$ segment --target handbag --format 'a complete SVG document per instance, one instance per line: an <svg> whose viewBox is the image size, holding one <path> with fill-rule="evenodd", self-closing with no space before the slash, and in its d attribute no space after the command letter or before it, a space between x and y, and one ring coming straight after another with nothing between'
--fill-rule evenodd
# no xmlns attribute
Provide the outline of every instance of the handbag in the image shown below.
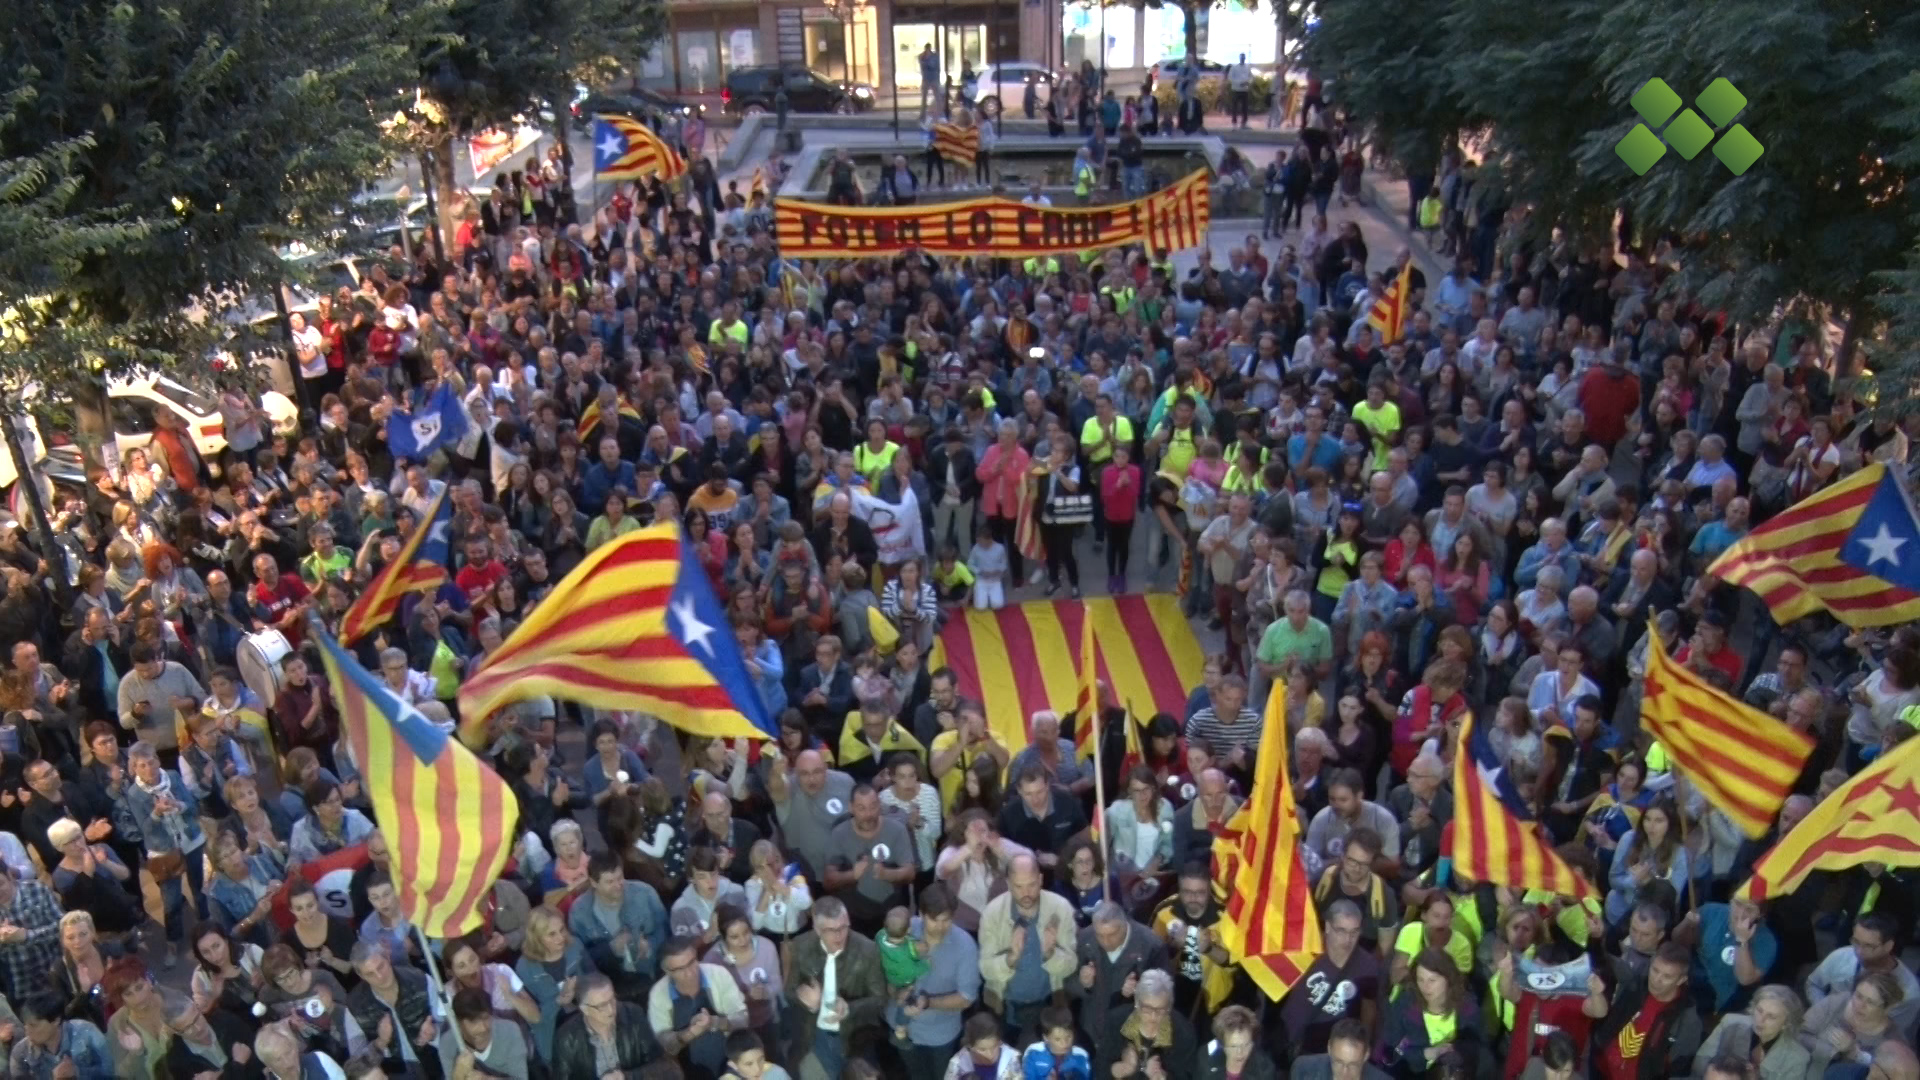
<svg viewBox="0 0 1920 1080"><path fill-rule="evenodd" d="M186 869L185 856L178 849L158 854L150 854L147 860L147 869L157 884L163 884L182 876Z"/></svg>

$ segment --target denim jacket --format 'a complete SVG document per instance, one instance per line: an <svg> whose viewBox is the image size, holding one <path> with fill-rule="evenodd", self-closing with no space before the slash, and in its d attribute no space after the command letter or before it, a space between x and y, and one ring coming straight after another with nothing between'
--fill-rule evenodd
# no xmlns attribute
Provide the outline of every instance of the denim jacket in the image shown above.
<svg viewBox="0 0 1920 1080"><path fill-rule="evenodd" d="M179 812L162 817L155 814L156 798L131 779L124 785L120 798L137 825L150 855L161 855L178 850L184 853L202 849L206 839L199 822L199 799L177 771L165 771L164 775L169 783L172 797L180 807Z"/></svg>
<svg viewBox="0 0 1920 1080"><path fill-rule="evenodd" d="M569 910L569 929L588 951L596 967L609 975L626 971L650 979L654 976L658 953L667 937L667 912L656 891L644 882L625 882L618 924L611 926L604 924L592 890L579 895ZM645 940L649 948L646 956L633 958L629 969L627 959L613 954L611 940L623 930Z"/></svg>

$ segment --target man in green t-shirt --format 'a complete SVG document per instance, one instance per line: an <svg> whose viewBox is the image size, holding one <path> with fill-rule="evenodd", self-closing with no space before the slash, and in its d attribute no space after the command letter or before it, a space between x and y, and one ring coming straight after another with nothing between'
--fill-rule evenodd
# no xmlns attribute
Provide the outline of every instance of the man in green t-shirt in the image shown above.
<svg viewBox="0 0 1920 1080"><path fill-rule="evenodd" d="M1297 663L1318 683L1331 673L1333 654L1331 632L1325 623L1311 616L1309 597L1304 590L1297 589L1288 593L1283 601L1284 617L1269 626L1258 644L1255 658L1262 676L1270 680L1282 678L1290 665Z"/></svg>

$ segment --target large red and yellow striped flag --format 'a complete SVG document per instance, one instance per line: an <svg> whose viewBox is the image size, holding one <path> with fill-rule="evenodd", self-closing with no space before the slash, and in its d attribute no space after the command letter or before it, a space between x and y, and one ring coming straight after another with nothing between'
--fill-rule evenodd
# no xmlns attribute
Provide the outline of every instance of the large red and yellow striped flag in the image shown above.
<svg viewBox="0 0 1920 1080"><path fill-rule="evenodd" d="M1396 343L1404 334L1404 329L1411 311L1411 272L1413 263L1410 257L1385 294L1373 303L1366 320L1379 334L1382 346Z"/></svg>
<svg viewBox="0 0 1920 1080"><path fill-rule="evenodd" d="M534 697L549 696L608 709L644 711L690 733L718 738L772 739L778 735L703 569L686 544L677 523L646 527L600 545L570 572L461 686L459 698L465 737L471 742L498 708Z"/></svg>
<svg viewBox="0 0 1920 1080"><path fill-rule="evenodd" d="M1887 626L1920 620L1920 521L1898 477L1877 462L1783 510L1736 542L1708 567L1708 575L1752 590L1766 603L1775 620L1782 624L1824 609L1840 621L1856 628Z"/></svg>
<svg viewBox="0 0 1920 1080"><path fill-rule="evenodd" d="M1272 1000L1280 1000L1325 948L1299 846L1300 824L1288 771L1286 701L1285 684L1276 682L1268 698L1250 798L1226 824L1227 838L1215 840L1214 892L1225 900L1225 915L1216 926L1219 937L1232 958Z"/></svg>
<svg viewBox="0 0 1920 1080"><path fill-rule="evenodd" d="M1750 837L1762 837L1771 827L1814 746L1814 739L1722 692L1669 656L1656 628L1651 627L1641 716L1643 723L1693 785Z"/></svg>
<svg viewBox="0 0 1920 1080"><path fill-rule="evenodd" d="M1849 869L1873 861L1900 868L1920 865L1920 739L1908 739L1886 753L1829 795L1755 864L1751 877L1739 893L1758 902L1794 892L1813 871Z"/></svg>
<svg viewBox="0 0 1920 1080"><path fill-rule="evenodd" d="M974 167L979 147L979 128L972 126L964 126L948 123L935 123L932 128L935 149L939 155L966 168Z"/></svg>
<svg viewBox="0 0 1920 1080"><path fill-rule="evenodd" d="M687 174L689 167L684 157L646 125L633 118L616 114L596 114L594 128L595 150L595 174L598 179L612 181L635 180L657 174L663 181L671 182Z"/></svg>
<svg viewBox="0 0 1920 1080"><path fill-rule="evenodd" d="M366 787L376 818L393 853L391 862L402 911L428 937L452 937L472 930L483 922L480 908L512 852L512 831L520 814L515 796L499 775L364 668L314 620L308 632L319 648L349 746L364 775L378 780Z"/></svg>
<svg viewBox="0 0 1920 1080"><path fill-rule="evenodd" d="M1076 660L1086 617L1095 621L1098 675L1113 699L1148 717L1159 711L1182 717L1189 689L1200 681L1206 657L1174 595L1155 594L1090 597L1085 600L1033 601L988 611L969 610L951 620L941 631L929 661L930 669L951 668L962 698L982 703L993 732L1015 752L1028 744L1027 723L1032 714L1074 700L1084 687Z"/></svg>
<svg viewBox="0 0 1920 1080"><path fill-rule="evenodd" d="M1453 769L1455 816L1449 827L1452 869L1473 882L1536 890L1583 901L1594 894L1593 886L1554 851L1550 840L1533 820L1507 769L1485 734L1477 731L1471 712L1462 717Z"/></svg>

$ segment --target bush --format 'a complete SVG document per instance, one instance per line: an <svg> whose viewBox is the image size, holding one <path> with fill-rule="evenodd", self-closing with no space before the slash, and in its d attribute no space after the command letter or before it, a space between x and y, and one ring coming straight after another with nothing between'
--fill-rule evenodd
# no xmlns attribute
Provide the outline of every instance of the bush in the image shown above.
<svg viewBox="0 0 1920 1080"><path fill-rule="evenodd" d="M1226 112L1230 98L1224 78L1202 78L1196 88L1196 95L1207 113ZM1274 80L1271 76L1256 75L1250 87L1250 111L1257 114L1266 112L1270 108L1274 92ZM1177 106L1177 93L1171 82L1163 81L1156 85L1155 96L1164 114L1170 114Z"/></svg>

